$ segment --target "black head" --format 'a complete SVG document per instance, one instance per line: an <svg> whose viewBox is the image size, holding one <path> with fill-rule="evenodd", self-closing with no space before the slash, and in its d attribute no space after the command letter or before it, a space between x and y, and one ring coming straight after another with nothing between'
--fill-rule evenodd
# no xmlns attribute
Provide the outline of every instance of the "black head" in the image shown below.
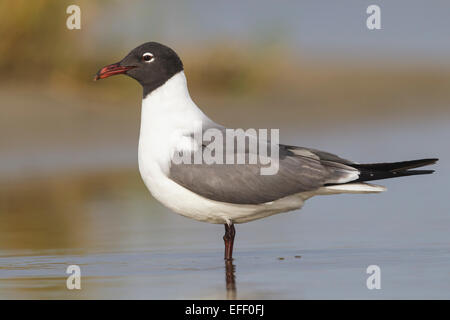
<svg viewBox="0 0 450 320"><path fill-rule="evenodd" d="M179 57L172 49L157 42L147 42L135 48L124 58L120 62L106 66L98 71L95 80L102 79L119 74L125 74L137 80L142 85L144 92L144 97L151 92L162 85L174 75L183 70L183 65Z"/></svg>

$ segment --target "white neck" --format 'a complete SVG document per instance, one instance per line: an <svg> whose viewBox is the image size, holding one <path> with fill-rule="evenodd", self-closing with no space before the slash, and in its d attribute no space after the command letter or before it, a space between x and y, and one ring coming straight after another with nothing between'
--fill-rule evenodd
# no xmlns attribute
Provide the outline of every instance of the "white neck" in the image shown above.
<svg viewBox="0 0 450 320"><path fill-rule="evenodd" d="M213 123L195 104L192 100L188 91L186 78L183 71L175 75L163 85L153 91L144 98L142 102L141 125L139 143L139 157L140 167L145 163L147 168L148 164L157 162L163 171L168 171L170 164L170 159L173 153L188 135L208 124Z"/></svg>
<svg viewBox="0 0 450 320"><path fill-rule="evenodd" d="M163 121L165 126L180 128L190 121L196 120L201 121L210 121L208 117L195 105L190 96L185 75L183 71L181 71L168 80L165 84L151 92L143 99L142 106L141 130L146 128L148 120L153 123L156 117L159 121Z"/></svg>

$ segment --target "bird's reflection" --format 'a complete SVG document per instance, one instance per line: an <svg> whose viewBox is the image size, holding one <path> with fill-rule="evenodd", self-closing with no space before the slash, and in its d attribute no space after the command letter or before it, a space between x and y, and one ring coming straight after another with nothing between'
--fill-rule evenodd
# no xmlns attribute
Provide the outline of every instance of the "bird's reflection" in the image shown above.
<svg viewBox="0 0 450 320"><path fill-rule="evenodd" d="M232 300L236 299L236 291L235 270L235 266L232 261L233 260L225 260L225 268L226 288L226 293L227 299Z"/></svg>

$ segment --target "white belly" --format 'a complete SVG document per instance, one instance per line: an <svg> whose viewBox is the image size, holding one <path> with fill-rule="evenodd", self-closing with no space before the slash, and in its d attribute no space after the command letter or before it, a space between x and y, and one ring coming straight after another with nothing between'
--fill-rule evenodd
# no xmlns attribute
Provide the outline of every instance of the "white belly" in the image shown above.
<svg viewBox="0 0 450 320"><path fill-rule="evenodd" d="M226 203L208 199L198 195L171 180L159 169L157 165L146 163L141 157L139 164L141 175L147 187L155 198L167 207L181 215L200 221L219 224L230 223L242 223L266 217L275 214L300 208L303 204L304 198L299 194L287 197L271 202L255 205L247 205Z"/></svg>

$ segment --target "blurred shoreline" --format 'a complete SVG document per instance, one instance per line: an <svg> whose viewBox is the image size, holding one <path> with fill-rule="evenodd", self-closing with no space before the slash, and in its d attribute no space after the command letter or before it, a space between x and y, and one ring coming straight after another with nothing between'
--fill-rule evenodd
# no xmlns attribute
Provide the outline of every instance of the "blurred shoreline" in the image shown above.
<svg viewBox="0 0 450 320"><path fill-rule="evenodd" d="M341 67L313 66L277 73L281 66L265 71L268 75L256 75L261 79L259 85L248 89L240 83L238 91L232 89L232 81L222 87L219 80L203 85L206 80L224 72L217 70L204 70L194 63L191 70L186 69L191 95L203 111L216 121L232 128L279 128L283 137L283 131L293 129L300 135L307 133L321 134L349 126L380 126L389 121L400 124L418 125L422 121L450 119L450 72L423 70L350 69ZM135 81L122 76L104 81L94 82L90 80L75 86L60 80L49 85L11 82L0 86L0 96L3 116L0 120L0 146L2 157L0 172L3 181L29 176L40 172L60 172L69 169L129 168L135 165L140 121L141 88ZM229 75L230 80L240 75Z"/></svg>

